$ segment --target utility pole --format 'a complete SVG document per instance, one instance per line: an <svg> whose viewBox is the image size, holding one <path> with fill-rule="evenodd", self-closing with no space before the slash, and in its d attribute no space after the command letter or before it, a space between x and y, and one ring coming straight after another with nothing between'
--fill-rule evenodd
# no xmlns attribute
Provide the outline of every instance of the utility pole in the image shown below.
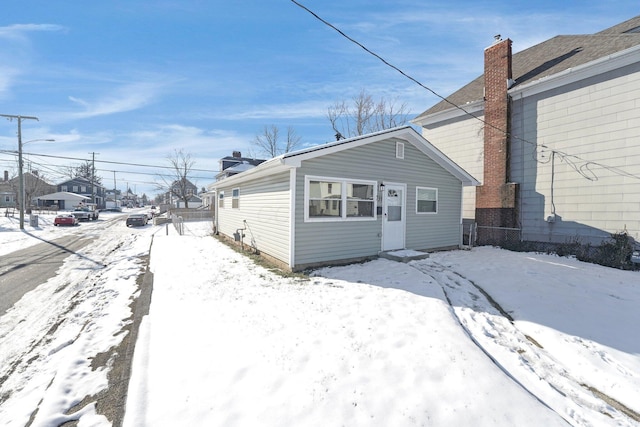
<svg viewBox="0 0 640 427"><path fill-rule="evenodd" d="M94 185L95 179L95 155L100 153L91 152L92 156L92 162L91 181L91 185L92 203L96 204L95 195L95 183Z"/></svg>
<svg viewBox="0 0 640 427"><path fill-rule="evenodd" d="M26 119L30 119L38 121L40 120L36 117L31 116L11 115L0 114L1 117L5 117L11 121L16 118L18 125L18 157L19 179L19 189L20 217L20 221L19 225L21 230L25 229L24 228L25 199L24 188L23 164L22 151L22 147L21 124L22 120Z"/></svg>
<svg viewBox="0 0 640 427"><path fill-rule="evenodd" d="M113 171L114 177L114 208L116 208L118 207L117 202L117 193L116 176L116 172L115 170Z"/></svg>

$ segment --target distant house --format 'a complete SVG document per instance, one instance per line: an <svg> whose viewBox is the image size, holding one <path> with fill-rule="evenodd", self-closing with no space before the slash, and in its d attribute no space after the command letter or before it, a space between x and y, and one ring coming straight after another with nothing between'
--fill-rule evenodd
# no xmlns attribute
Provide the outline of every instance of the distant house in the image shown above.
<svg viewBox="0 0 640 427"><path fill-rule="evenodd" d="M90 197L68 192L57 192L36 197L38 207L52 208L69 211L73 210L80 204L91 202L91 198Z"/></svg>
<svg viewBox="0 0 640 427"><path fill-rule="evenodd" d="M239 173L244 172L266 161L262 159L249 158L243 157L240 151L233 151L232 156L227 156L220 159L219 164L220 171L216 176L216 180L218 180L235 175Z"/></svg>
<svg viewBox="0 0 640 427"><path fill-rule="evenodd" d="M14 184L14 179L9 179L9 171L4 171L3 179L0 182L0 208L8 208L6 207L14 208L18 206L18 202L17 191Z"/></svg>
<svg viewBox="0 0 640 427"><path fill-rule="evenodd" d="M173 181L169 189L169 191L164 194L164 203L176 207L185 207L185 198L187 201L189 208L202 206L202 200L197 196L198 190L197 186L187 179L183 177L181 179ZM194 201L194 206L191 205L192 198Z"/></svg>
<svg viewBox="0 0 640 427"><path fill-rule="evenodd" d="M199 208L203 205L203 201L199 196L195 195L191 195L188 199L188 208L194 209ZM176 209L177 208L185 208L185 202L182 200L177 200L175 204Z"/></svg>
<svg viewBox="0 0 640 427"><path fill-rule="evenodd" d="M68 192L88 197L90 202L95 204L100 208L105 208L105 196L106 190L103 186L96 182L92 186L92 182L88 179L83 177L75 177L75 178L62 182L57 185L57 191L63 193Z"/></svg>
<svg viewBox="0 0 640 427"><path fill-rule="evenodd" d="M402 249L429 250L461 247L461 207L463 186L476 185L477 181L434 147L410 127L402 127L330 143L280 155L249 170L212 183L208 188L216 194L215 213L215 226L218 233L252 247L288 269L299 270L313 266L346 262L378 256L381 252Z"/></svg>
<svg viewBox="0 0 640 427"><path fill-rule="evenodd" d="M27 210L35 204L35 198L44 194L55 191L55 186L49 183L39 175L37 171L23 172L24 192ZM0 182L0 207L19 207L19 201L18 193L20 188L19 177L9 178L8 171L4 171L3 179Z"/></svg>
<svg viewBox="0 0 640 427"><path fill-rule="evenodd" d="M245 172L265 162L267 160L243 157L240 151L233 151L232 156L226 156L219 160L219 168L220 172L215 177L217 181ZM202 205L209 208L213 206L216 196L214 191L210 190L209 186L201 195Z"/></svg>
<svg viewBox="0 0 640 427"><path fill-rule="evenodd" d="M499 39L485 50L484 74L416 117L412 122L422 127L422 135L482 182L481 186L465 191L464 218L477 223L479 243L499 243L507 239L552 243L579 242L587 244L599 244L613 233L625 231L636 240L640 239L640 91L640 16L594 34L558 36L512 55L510 39Z"/></svg>

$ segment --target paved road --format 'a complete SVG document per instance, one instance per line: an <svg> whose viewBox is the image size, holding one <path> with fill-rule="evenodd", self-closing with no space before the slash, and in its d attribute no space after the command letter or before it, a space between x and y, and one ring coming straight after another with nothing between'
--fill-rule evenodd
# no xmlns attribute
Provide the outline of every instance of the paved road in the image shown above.
<svg viewBox="0 0 640 427"><path fill-rule="evenodd" d="M44 283L50 278L55 276L56 272L66 258L85 246L94 239L72 234L52 241L48 241L20 250L4 255L0 257L0 316L4 315L24 294Z"/></svg>

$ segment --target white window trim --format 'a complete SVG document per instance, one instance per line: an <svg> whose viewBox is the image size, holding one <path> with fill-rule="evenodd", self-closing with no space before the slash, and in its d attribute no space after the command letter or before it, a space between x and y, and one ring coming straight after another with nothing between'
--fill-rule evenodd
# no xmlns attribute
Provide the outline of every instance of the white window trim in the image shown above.
<svg viewBox="0 0 640 427"><path fill-rule="evenodd" d="M416 188L415 195L415 210L417 215L433 215L438 213L439 205L439 198L438 189L436 189L438 188L417 186ZM435 196L436 208L435 212L419 212L418 209L418 191L419 189L426 190L431 190L435 191Z"/></svg>
<svg viewBox="0 0 640 427"><path fill-rule="evenodd" d="M399 159L404 159L404 149L405 147L403 142L396 141L396 158Z"/></svg>
<svg viewBox="0 0 640 427"><path fill-rule="evenodd" d="M224 195L224 191L219 191L217 197L217 204L218 208L224 209L225 208Z"/></svg>
<svg viewBox="0 0 640 427"><path fill-rule="evenodd" d="M376 213L378 204L377 195L378 190L377 185L377 181L321 176L316 176L306 175L304 189L304 222L334 222L367 221L376 221L377 217ZM341 217L333 217L321 218L309 216L309 185L310 181L314 181L337 182L341 183L342 192L341 199L343 208ZM369 217L347 217L347 183L356 184L373 185L373 216Z"/></svg>
<svg viewBox="0 0 640 427"><path fill-rule="evenodd" d="M239 202L240 188L238 187L232 189L232 195L231 208L234 209L239 209ZM235 208L234 205L234 201L235 201L237 205ZM237 192L237 195L234 194Z"/></svg>

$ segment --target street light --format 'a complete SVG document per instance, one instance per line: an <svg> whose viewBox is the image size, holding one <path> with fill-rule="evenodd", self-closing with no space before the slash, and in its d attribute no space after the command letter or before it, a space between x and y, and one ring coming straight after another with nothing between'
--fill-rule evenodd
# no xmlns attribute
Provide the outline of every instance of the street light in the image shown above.
<svg viewBox="0 0 640 427"><path fill-rule="evenodd" d="M19 191L20 213L20 229L24 229L25 198L25 194L23 168L23 157L22 146L28 143L38 141L47 141L52 142L56 140L52 139L36 139L23 142L22 143L20 127L20 122L19 121L18 144L18 157L19 179Z"/></svg>

